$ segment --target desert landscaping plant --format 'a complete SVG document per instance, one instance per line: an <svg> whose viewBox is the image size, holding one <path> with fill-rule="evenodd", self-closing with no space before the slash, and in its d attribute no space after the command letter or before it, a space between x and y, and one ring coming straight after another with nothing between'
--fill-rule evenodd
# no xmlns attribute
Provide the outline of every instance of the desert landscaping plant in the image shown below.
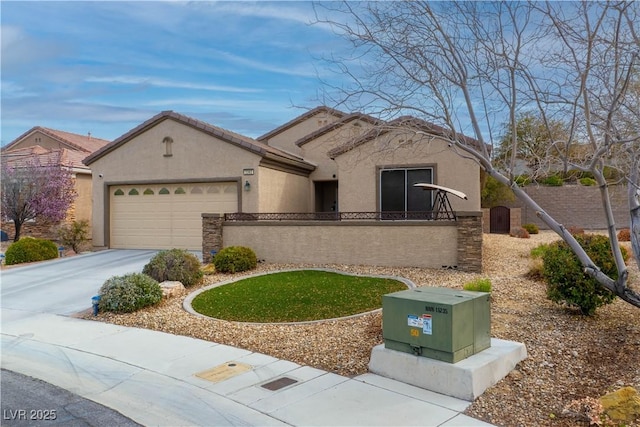
<svg viewBox="0 0 640 427"><path fill-rule="evenodd" d="M561 241L547 246L542 253L543 265L542 273L547 285L547 295L549 299L557 303L563 303L569 306L579 308L584 315L593 315L598 307L613 302L615 295L598 284L592 277L585 273L577 257L565 242ZM578 241L591 258L600 266L605 274L615 278L617 272L608 237L602 235L588 234L580 234L575 236ZM628 257L625 248L621 248L624 260Z"/></svg>
<svg viewBox="0 0 640 427"><path fill-rule="evenodd" d="M491 292L491 280L488 278L480 278L472 281L468 282L463 285L463 289L468 291L481 292L487 292L487 293Z"/></svg>
<svg viewBox="0 0 640 427"><path fill-rule="evenodd" d="M66 223L59 226L57 231L58 237L63 246L71 247L75 253L79 253L83 245L88 241L89 225L88 220L81 220L79 221L74 221L70 223Z"/></svg>
<svg viewBox="0 0 640 427"><path fill-rule="evenodd" d="M532 223L526 223L528 224L523 224L522 227L523 228L530 234L539 234L539 229L537 225Z"/></svg>
<svg viewBox="0 0 640 427"><path fill-rule="evenodd" d="M193 254L186 250L180 249L172 249L158 252L143 268L143 273L150 276L159 282L168 281L179 281L186 287L197 284L203 278L203 273L199 259Z"/></svg>
<svg viewBox="0 0 640 427"><path fill-rule="evenodd" d="M108 279L101 287L99 293L100 297L99 304L100 311L108 311L116 313L125 313L132 312L151 305L157 304L162 298L162 290L158 282L148 275L140 273L133 273L121 276L115 276Z"/></svg>
<svg viewBox="0 0 640 427"><path fill-rule="evenodd" d="M30 237L24 237L18 241L11 244L7 249L5 256L5 261L6 265L10 265L47 260L57 258L59 254L56 244L49 240Z"/></svg>
<svg viewBox="0 0 640 427"><path fill-rule="evenodd" d="M240 246L233 246L229 247L226 247L216 254L212 261L217 271L224 273L232 273L241 272L253 269L257 266L257 258L255 253L251 248Z"/></svg>

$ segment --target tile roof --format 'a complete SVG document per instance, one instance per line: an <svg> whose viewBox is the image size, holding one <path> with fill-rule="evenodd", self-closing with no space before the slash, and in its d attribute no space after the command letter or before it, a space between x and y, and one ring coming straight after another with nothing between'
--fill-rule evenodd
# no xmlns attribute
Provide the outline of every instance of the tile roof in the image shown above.
<svg viewBox="0 0 640 427"><path fill-rule="evenodd" d="M167 119L171 119L183 124L190 126L203 132L261 156L275 161L297 166L309 171L315 169L315 166L305 161L301 157L270 146L264 143L222 128L211 125L203 121L195 119L173 111L164 111L144 122L100 149L85 158L84 163L89 165L108 153L114 150L136 136L144 132L148 129Z"/></svg>
<svg viewBox="0 0 640 427"><path fill-rule="evenodd" d="M37 132L42 133L68 146L69 149L80 151L89 154L103 147L109 143L109 141L91 136L90 134L86 135L81 135L64 131L38 126L37 125L21 135L2 149L2 151L6 151L11 150L11 147L17 144L30 135Z"/></svg>
<svg viewBox="0 0 640 427"><path fill-rule="evenodd" d="M317 114L322 113L328 113L341 118L348 114L326 106L319 106L299 116L269 132L257 138L258 141L268 140L270 138L292 127Z"/></svg>
<svg viewBox="0 0 640 427"><path fill-rule="evenodd" d="M403 128L415 129L435 136L454 137L465 144L480 147L480 141L462 134L454 134L449 130L441 126L410 116L403 116L388 122L381 122L385 124L370 130L361 136L355 138L342 145L330 150L327 154L330 158L334 158L380 136L397 129Z"/></svg>
<svg viewBox="0 0 640 427"><path fill-rule="evenodd" d="M39 165L57 165L90 171L82 162L86 154L75 150L70 150L65 148L52 150L46 149L38 145L23 148L6 151L2 155L2 161L13 167L23 167L35 160Z"/></svg>
<svg viewBox="0 0 640 427"><path fill-rule="evenodd" d="M328 124L312 133L305 136L301 138L294 143L298 146L302 146L327 133L333 130L343 126L348 123L355 120L359 120L364 121L370 123L374 125L383 123L383 122L371 116L361 113L353 113L345 116L339 120Z"/></svg>

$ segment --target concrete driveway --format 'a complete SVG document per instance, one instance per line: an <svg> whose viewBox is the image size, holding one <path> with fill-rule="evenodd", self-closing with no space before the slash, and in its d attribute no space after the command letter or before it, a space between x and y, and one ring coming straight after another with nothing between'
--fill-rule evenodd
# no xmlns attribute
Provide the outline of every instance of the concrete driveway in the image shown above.
<svg viewBox="0 0 640 427"><path fill-rule="evenodd" d="M143 267L157 251L151 250L105 250L23 266L18 266L4 270L0 273L1 293L2 321L11 320L6 318L6 309L11 309L13 319L21 313L47 313L63 315L70 315L91 308L91 297L97 294L100 287L109 277L142 271Z"/></svg>

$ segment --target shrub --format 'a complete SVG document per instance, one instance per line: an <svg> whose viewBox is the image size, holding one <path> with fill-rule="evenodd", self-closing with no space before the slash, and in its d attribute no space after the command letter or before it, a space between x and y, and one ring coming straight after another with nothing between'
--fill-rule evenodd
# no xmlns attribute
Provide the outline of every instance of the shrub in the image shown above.
<svg viewBox="0 0 640 427"><path fill-rule="evenodd" d="M595 186L597 182L596 181L595 179L587 177L584 177L579 179L579 181L581 185L586 186Z"/></svg>
<svg viewBox="0 0 640 427"><path fill-rule="evenodd" d="M556 175L551 175L544 178L540 181L541 184L549 186L562 186L563 184L563 180L560 176Z"/></svg>
<svg viewBox="0 0 640 427"><path fill-rule="evenodd" d="M533 280L544 280L543 271L543 256L545 252L549 246L548 244L542 244L538 246L531 249L530 254L532 261L531 266L529 270L526 275L529 278Z"/></svg>
<svg viewBox="0 0 640 427"><path fill-rule="evenodd" d="M132 273L122 276L115 276L108 279L101 287L99 293L100 297L99 306L100 310L122 313L132 312L144 307L156 304L162 299L162 290L158 282L150 276L140 273Z"/></svg>
<svg viewBox="0 0 640 427"><path fill-rule="evenodd" d="M511 237L525 238L529 238L530 237L529 233L525 228L521 227L512 227L509 233Z"/></svg>
<svg viewBox="0 0 640 427"><path fill-rule="evenodd" d="M71 223L60 225L57 231L58 237L62 245L71 247L75 253L79 253L82 246L88 239L88 234L89 224L88 220L82 220L78 221L74 221Z"/></svg>
<svg viewBox="0 0 640 427"><path fill-rule="evenodd" d="M237 246L232 246L223 249L217 253L213 260L213 263L217 271L225 273L233 273L245 271L255 268L257 265L257 258L253 250L247 247Z"/></svg>
<svg viewBox="0 0 640 427"><path fill-rule="evenodd" d="M216 273L216 271L215 266L211 263L204 265L201 268L202 273L203 271L203 275L212 275Z"/></svg>
<svg viewBox="0 0 640 427"><path fill-rule="evenodd" d="M547 285L547 297L557 303L562 303L579 308L584 315L593 315L598 307L610 303L615 299L615 295L602 286L594 279L583 271L582 265L567 243L562 240L549 245L543 252L543 275ZM606 274L615 280L618 276L613 256L611 252L609 239L604 235L578 234L574 236L596 265ZM627 250L621 248L625 262L628 257Z"/></svg>
<svg viewBox="0 0 640 427"><path fill-rule="evenodd" d="M179 281L186 287L191 286L199 282L203 278L203 273L200 268L201 264L199 260L194 254L182 249L172 249L158 252L143 268L143 273L149 275L158 282L169 281Z"/></svg>
<svg viewBox="0 0 640 427"><path fill-rule="evenodd" d="M625 229L621 229L618 233L617 237L619 241L629 241L631 240L630 229L626 228Z"/></svg>
<svg viewBox="0 0 640 427"><path fill-rule="evenodd" d="M525 175L519 175L514 178L514 181L518 186L523 187L530 184L531 183L531 179L529 176Z"/></svg>
<svg viewBox="0 0 640 427"><path fill-rule="evenodd" d="M602 171L604 178L608 181L618 181L620 180L624 177L620 170L617 168L609 166L604 166Z"/></svg>
<svg viewBox="0 0 640 427"><path fill-rule="evenodd" d="M530 234L537 234L539 233L539 229L537 225L532 223L528 223L521 226Z"/></svg>
<svg viewBox="0 0 640 427"><path fill-rule="evenodd" d="M483 292L491 292L491 282L489 278L479 278L467 283L463 285L463 289L468 291Z"/></svg>
<svg viewBox="0 0 640 427"><path fill-rule="evenodd" d="M5 254L5 261L6 265L9 265L53 259L58 257L58 250L56 244L50 240L33 238L34 237L24 237L9 246Z"/></svg>

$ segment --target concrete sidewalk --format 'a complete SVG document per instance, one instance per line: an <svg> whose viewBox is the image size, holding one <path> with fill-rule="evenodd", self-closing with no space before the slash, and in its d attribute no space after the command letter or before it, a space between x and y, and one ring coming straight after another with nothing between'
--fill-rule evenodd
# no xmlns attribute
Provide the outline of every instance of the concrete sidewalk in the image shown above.
<svg viewBox="0 0 640 427"><path fill-rule="evenodd" d="M303 426L491 426L462 414L470 402L435 393L373 374L349 378L265 355L206 341L148 330L124 327L52 314L26 314L19 310L3 309L1 339L3 368L40 379L109 407L145 426L221 426L225 425L256 426L286 425Z"/></svg>

